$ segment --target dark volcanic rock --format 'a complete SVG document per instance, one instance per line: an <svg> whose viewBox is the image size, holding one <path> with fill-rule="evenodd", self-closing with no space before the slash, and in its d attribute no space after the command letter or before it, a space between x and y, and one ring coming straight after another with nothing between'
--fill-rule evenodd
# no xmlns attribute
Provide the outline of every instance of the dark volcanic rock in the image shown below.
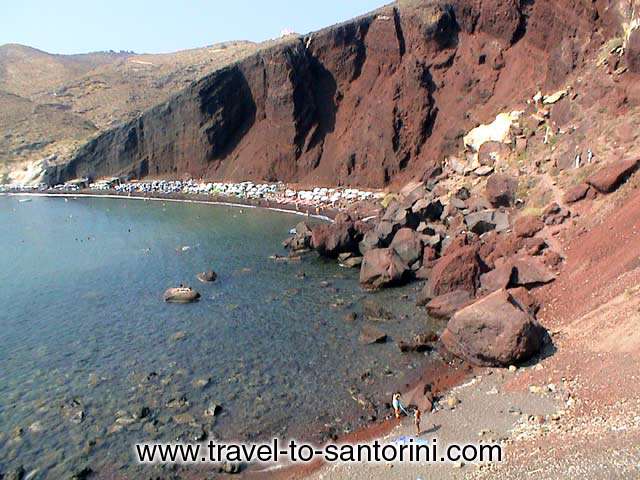
<svg viewBox="0 0 640 480"><path fill-rule="evenodd" d="M360 283L367 288L378 288L398 284L402 282L405 278L405 274L408 270L407 266L393 249L387 248L385 249L376 249L367 251L364 256L360 273Z"/></svg>
<svg viewBox="0 0 640 480"><path fill-rule="evenodd" d="M320 255L332 258L336 258L339 254L344 253L357 252L361 237L352 219L347 215L337 216L334 222L330 224L324 224L313 227L311 235L311 245L317 250Z"/></svg>
<svg viewBox="0 0 640 480"><path fill-rule="evenodd" d="M539 351L543 343L545 329L505 290L499 290L458 311L449 321L441 339L446 348L455 355L477 365L486 366L506 366L526 360Z"/></svg>
<svg viewBox="0 0 640 480"><path fill-rule="evenodd" d="M640 159L635 159L631 160L625 160L616 162L606 166L586 179L587 183L592 186L601 193L610 193L616 189L637 169L640 162Z"/></svg>

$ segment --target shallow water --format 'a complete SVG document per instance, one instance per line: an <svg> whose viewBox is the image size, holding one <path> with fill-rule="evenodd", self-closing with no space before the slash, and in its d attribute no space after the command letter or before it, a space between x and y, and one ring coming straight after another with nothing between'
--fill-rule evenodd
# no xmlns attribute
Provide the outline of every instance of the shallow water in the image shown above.
<svg viewBox="0 0 640 480"><path fill-rule="evenodd" d="M401 355L392 340L383 345L364 346L357 341L363 321L344 321L347 311L361 311L361 299L376 297L397 315L393 320L378 325L395 340L431 328L426 318L413 307L414 286L368 295L357 287L357 271L347 270L310 254L300 263L277 263L267 257L282 252L280 243L301 217L267 210L133 200L38 198L21 204L16 196L0 198L0 472L23 465L27 472L38 469L34 478L64 478L86 466L132 478L143 469L134 462L132 444L143 441L195 441L207 435L220 439L267 439L274 435L319 440L318 432L330 424L340 432L356 428L367 416L348 391L354 386L378 401L388 395L391 385L403 383L424 357L419 355ZM193 285L202 295L201 302L189 305L168 305L161 300L164 289L181 283ZM195 273L212 268L219 274L216 283L202 284L195 279ZM213 402L224 407L214 418L204 413Z"/></svg>

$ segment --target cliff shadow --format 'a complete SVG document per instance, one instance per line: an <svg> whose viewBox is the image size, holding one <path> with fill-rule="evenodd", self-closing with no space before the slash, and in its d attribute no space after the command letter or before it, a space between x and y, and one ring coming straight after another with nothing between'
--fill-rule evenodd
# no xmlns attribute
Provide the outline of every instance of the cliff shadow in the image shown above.
<svg viewBox="0 0 640 480"><path fill-rule="evenodd" d="M312 79L312 93L315 104L317 127L307 146L307 150L310 150L323 141L328 134L334 131L336 120L336 113L338 108L336 95L337 91L337 83L333 75L316 57L310 56L309 60Z"/></svg>
<svg viewBox="0 0 640 480"><path fill-rule="evenodd" d="M209 146L207 154L207 160L223 159L232 152L255 123L257 108L250 85L245 75L237 65L220 71L208 78L206 82L198 92L199 110L202 117L201 123Z"/></svg>

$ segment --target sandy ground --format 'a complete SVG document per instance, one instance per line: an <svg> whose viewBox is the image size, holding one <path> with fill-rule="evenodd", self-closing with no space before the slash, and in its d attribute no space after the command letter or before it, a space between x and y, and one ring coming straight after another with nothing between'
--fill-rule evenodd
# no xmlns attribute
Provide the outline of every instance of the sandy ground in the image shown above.
<svg viewBox="0 0 640 480"><path fill-rule="evenodd" d="M503 392L502 386L506 380L521 376L528 370L541 367L531 366L512 372L507 370L489 369L460 386L455 388L445 398L434 412L423 417L421 439L430 440L435 436L440 446L456 443L498 442L507 448L512 438L543 428L565 408L560 387L554 392L542 391L537 394L517 391ZM315 479L425 479L436 478L440 479L459 478L484 470L488 466L454 463L421 465L396 463L392 464L365 464L357 466L339 465L326 466L309 477ZM403 417L391 432L382 437L382 442L392 442L400 436L416 436L412 418ZM453 408L448 407L446 400L451 395L460 402Z"/></svg>

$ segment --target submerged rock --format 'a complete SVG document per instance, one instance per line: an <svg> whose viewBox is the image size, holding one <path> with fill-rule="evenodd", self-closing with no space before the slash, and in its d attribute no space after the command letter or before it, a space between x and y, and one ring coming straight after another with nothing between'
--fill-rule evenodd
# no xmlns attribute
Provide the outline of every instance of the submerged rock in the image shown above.
<svg viewBox="0 0 640 480"><path fill-rule="evenodd" d="M172 303L191 303L196 301L200 298L200 294L196 291L191 288L187 287L177 287L175 288L170 288L165 291L163 297L165 302Z"/></svg>
<svg viewBox="0 0 640 480"><path fill-rule="evenodd" d="M205 283L210 282L214 282L217 278L217 273L212 270L208 270L210 271L201 272L196 275L197 279L202 282Z"/></svg>
<svg viewBox="0 0 640 480"><path fill-rule="evenodd" d="M539 351L543 343L545 330L515 298L505 290L499 290L458 311L451 319L441 337L442 342L451 353L474 364L484 366L508 366L526 360Z"/></svg>
<svg viewBox="0 0 640 480"><path fill-rule="evenodd" d="M384 343L387 339L387 335L379 329L375 327L368 325L364 325L362 329L359 339L361 343L368 344L380 343Z"/></svg>

